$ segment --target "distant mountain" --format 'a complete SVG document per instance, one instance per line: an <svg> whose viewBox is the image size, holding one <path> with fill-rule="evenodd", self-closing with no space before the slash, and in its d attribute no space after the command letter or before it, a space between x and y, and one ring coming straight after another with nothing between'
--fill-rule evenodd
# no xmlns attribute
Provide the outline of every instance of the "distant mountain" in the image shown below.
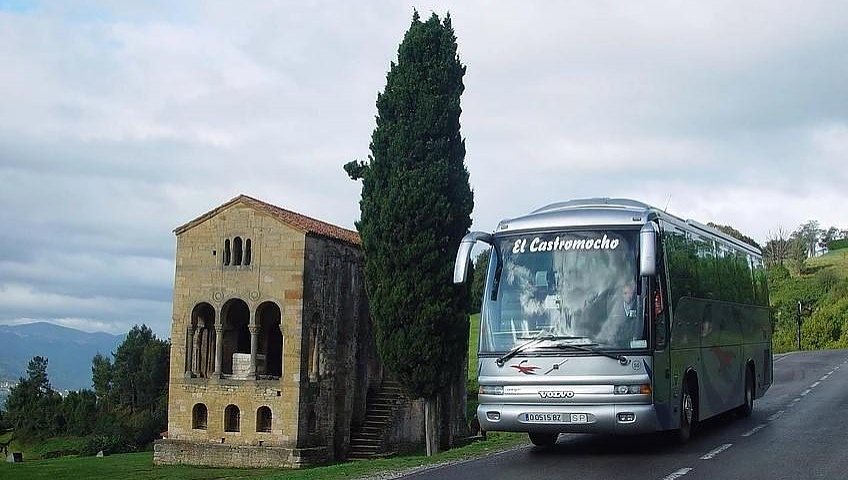
<svg viewBox="0 0 848 480"><path fill-rule="evenodd" d="M31 358L38 355L48 358L48 374L51 385L57 390L77 390L83 388L91 388L91 360L98 353L111 357L111 353L115 351L126 335L113 335L100 332L96 333L89 333L44 322L19 325L0 325L0 381L7 379L14 381L26 375L26 367Z"/></svg>

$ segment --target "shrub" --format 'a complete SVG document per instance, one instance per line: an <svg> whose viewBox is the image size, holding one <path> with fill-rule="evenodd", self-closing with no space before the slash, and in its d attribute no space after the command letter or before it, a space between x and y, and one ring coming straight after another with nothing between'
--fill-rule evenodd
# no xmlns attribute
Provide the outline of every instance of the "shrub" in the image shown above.
<svg viewBox="0 0 848 480"><path fill-rule="evenodd" d="M85 444L79 450L79 455L90 456L96 455L101 450L106 454L126 453L134 451L127 440L121 435L114 435L96 435L89 437Z"/></svg>
<svg viewBox="0 0 848 480"><path fill-rule="evenodd" d="M829 251L848 248L848 238L843 239L829 241L827 245Z"/></svg>

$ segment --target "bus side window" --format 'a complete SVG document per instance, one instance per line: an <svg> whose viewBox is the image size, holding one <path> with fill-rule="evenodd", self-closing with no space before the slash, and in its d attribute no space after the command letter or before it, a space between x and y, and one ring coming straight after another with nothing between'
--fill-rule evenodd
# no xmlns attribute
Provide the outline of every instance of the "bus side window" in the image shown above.
<svg viewBox="0 0 848 480"><path fill-rule="evenodd" d="M663 314L664 310L664 304L661 292L658 288L654 292L654 315L659 321L659 317Z"/></svg>
<svg viewBox="0 0 848 480"><path fill-rule="evenodd" d="M652 302L655 330L655 350L663 350L667 344L667 330L665 309L663 297L659 282L653 284Z"/></svg>

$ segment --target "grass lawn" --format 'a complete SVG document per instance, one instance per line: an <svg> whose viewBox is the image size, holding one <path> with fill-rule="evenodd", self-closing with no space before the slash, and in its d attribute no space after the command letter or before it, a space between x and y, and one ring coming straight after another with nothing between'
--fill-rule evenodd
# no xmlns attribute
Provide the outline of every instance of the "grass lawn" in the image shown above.
<svg viewBox="0 0 848 480"><path fill-rule="evenodd" d="M477 374L477 362L478 358L477 353L479 340L480 322L480 313L470 315L470 327L468 347L468 378L476 380Z"/></svg>
<svg viewBox="0 0 848 480"><path fill-rule="evenodd" d="M823 270L831 270L840 278L848 278L848 249L838 249L830 252L819 257L812 258L807 260L807 269L817 272Z"/></svg>
<svg viewBox="0 0 848 480"><path fill-rule="evenodd" d="M253 479L324 480L363 477L383 473L403 471L421 467L482 456L527 443L527 436L519 434L491 433L487 439L429 457L423 456L410 456L351 462L299 470L267 469L224 469L182 466L153 466L152 461L152 452L114 455L101 458L91 457L67 457L56 459L25 461L18 464L0 463L0 479L13 479L17 480L40 479L50 480L63 479L215 479Z"/></svg>
<svg viewBox="0 0 848 480"><path fill-rule="evenodd" d="M477 352L479 340L480 320L480 313L470 315L470 329L468 347L468 379L467 384L468 392L466 408L466 413L467 419L469 423L476 414L477 404L477 363L478 359Z"/></svg>

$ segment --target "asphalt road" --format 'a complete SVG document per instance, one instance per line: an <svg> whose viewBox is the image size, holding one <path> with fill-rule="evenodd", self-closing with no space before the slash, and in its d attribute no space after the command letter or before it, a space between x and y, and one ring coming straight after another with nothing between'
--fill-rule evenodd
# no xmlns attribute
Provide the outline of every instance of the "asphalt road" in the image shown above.
<svg viewBox="0 0 848 480"><path fill-rule="evenodd" d="M774 364L774 384L764 397L755 402L754 412L750 418L739 418L730 413L702 423L695 437L685 445L678 445L666 435L652 435L633 437L615 437L569 434L560 435L557 445L550 449L525 447L475 460L432 469L403 477L416 480L431 479L493 480L502 479L568 479L711 480L740 479L751 480L848 479L848 350L792 353L776 358Z"/></svg>

